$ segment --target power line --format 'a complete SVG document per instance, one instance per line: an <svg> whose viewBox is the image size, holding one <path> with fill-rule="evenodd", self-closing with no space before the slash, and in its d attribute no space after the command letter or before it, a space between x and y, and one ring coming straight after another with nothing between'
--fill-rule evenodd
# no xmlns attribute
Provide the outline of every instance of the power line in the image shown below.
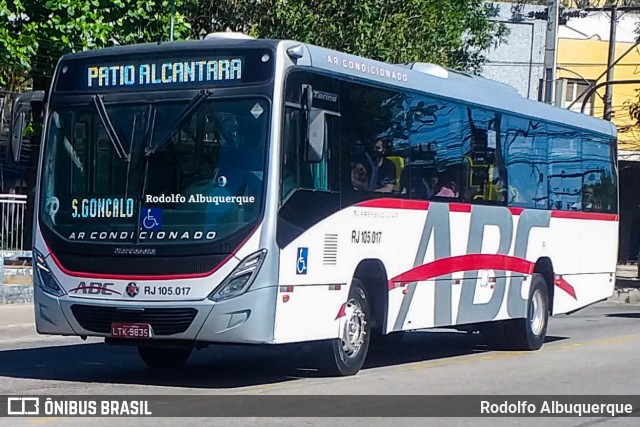
<svg viewBox="0 0 640 427"><path fill-rule="evenodd" d="M601 67L607 64L601 63L559 63L558 65L562 66L583 67ZM616 64L616 67L620 67L624 66L631 67L638 67L637 63L624 63L620 64Z"/></svg>
<svg viewBox="0 0 640 427"><path fill-rule="evenodd" d="M540 66L545 65L541 62L517 61L505 61L493 60L489 60L484 63L484 65L496 65L517 66L523 66L536 65Z"/></svg>

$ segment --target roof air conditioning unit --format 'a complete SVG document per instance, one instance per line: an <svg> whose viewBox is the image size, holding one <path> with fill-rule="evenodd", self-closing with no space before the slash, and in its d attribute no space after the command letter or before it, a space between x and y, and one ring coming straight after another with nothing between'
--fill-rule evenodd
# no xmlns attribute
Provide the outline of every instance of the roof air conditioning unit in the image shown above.
<svg viewBox="0 0 640 427"><path fill-rule="evenodd" d="M244 40L252 39L256 39L240 32L217 32L215 33L211 33L206 35L204 39L206 40L213 39L246 39Z"/></svg>

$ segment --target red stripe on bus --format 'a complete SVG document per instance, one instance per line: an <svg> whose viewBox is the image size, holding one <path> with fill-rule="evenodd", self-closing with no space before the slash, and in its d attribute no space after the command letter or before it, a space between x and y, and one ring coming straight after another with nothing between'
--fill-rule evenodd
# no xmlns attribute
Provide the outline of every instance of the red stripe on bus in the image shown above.
<svg viewBox="0 0 640 427"><path fill-rule="evenodd" d="M471 207L473 207L469 204L455 203L449 203L449 211L452 212L467 212L467 213L471 212Z"/></svg>
<svg viewBox="0 0 640 427"><path fill-rule="evenodd" d="M428 210L430 202L428 201L387 198L381 198L361 202L355 205L359 207L416 210ZM612 221L618 221L619 216L614 214L570 211L550 210L552 218L559 218L593 220ZM449 203L449 212L471 212L472 204L456 203ZM508 208L512 215L518 216L526 209L521 207L510 207Z"/></svg>
<svg viewBox="0 0 640 427"><path fill-rule="evenodd" d="M137 275L105 274L90 273L68 270L62 265L53 252L49 251L51 257L58 268L66 275L76 277L94 279L134 280L169 280L190 279L207 277L211 275L228 262L234 255L233 253L226 257L223 261L210 271L201 273L187 274L152 275Z"/></svg>
<svg viewBox="0 0 640 427"><path fill-rule="evenodd" d="M335 319L333 320L337 320L341 318L342 317L346 316L346 303L343 303L339 309L338 313Z"/></svg>
<svg viewBox="0 0 640 427"><path fill-rule="evenodd" d="M550 215L555 218L580 219L590 220L613 221L618 221L619 217L615 214L597 213L585 212L569 211L565 211L553 210Z"/></svg>
<svg viewBox="0 0 640 427"><path fill-rule="evenodd" d="M361 202L355 205L361 207L387 208L414 210L427 210L429 206L430 202L426 201L416 200L401 199L383 198L378 199L374 199Z"/></svg>
<svg viewBox="0 0 640 427"><path fill-rule="evenodd" d="M398 282L402 283L426 280L455 272L467 271L483 269L506 270L526 274L531 274L533 267L533 263L523 259L504 255L480 254L472 254L439 259L427 264L422 265L399 275L389 280L392 282Z"/></svg>
<svg viewBox="0 0 640 427"><path fill-rule="evenodd" d="M577 300L575 290L565 279L561 278L556 278L555 282L556 283L554 284L567 293L575 299Z"/></svg>
<svg viewBox="0 0 640 427"><path fill-rule="evenodd" d="M521 258L498 254L470 254L439 259L427 264L416 267L389 280L389 289L393 289L398 284L429 280L437 277L456 272L460 272L480 270L501 270L526 274L532 274L534 269L534 263ZM554 284L577 300L574 288L567 282L563 279L560 279Z"/></svg>

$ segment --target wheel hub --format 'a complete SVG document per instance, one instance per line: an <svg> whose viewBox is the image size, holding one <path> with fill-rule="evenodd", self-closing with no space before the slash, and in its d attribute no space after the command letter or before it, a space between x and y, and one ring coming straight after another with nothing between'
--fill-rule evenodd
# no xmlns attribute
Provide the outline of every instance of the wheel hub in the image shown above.
<svg viewBox="0 0 640 427"><path fill-rule="evenodd" d="M365 328L366 322L365 315L359 302L355 300L349 300L345 308L345 320L341 340L344 353L349 357L354 357L360 350L364 342L364 338L366 334Z"/></svg>
<svg viewBox="0 0 640 427"><path fill-rule="evenodd" d="M530 304L530 328L532 333L537 336L540 336L544 327L545 322L544 313L544 307L542 293L538 290L536 290L533 295Z"/></svg>

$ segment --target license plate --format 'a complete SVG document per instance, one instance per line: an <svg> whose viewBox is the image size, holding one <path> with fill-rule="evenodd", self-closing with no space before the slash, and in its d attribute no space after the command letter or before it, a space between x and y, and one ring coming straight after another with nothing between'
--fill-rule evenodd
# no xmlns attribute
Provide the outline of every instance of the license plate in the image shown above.
<svg viewBox="0 0 640 427"><path fill-rule="evenodd" d="M111 328L111 332L112 336L122 338L143 339L152 338L152 329L150 324L142 323L112 323Z"/></svg>

